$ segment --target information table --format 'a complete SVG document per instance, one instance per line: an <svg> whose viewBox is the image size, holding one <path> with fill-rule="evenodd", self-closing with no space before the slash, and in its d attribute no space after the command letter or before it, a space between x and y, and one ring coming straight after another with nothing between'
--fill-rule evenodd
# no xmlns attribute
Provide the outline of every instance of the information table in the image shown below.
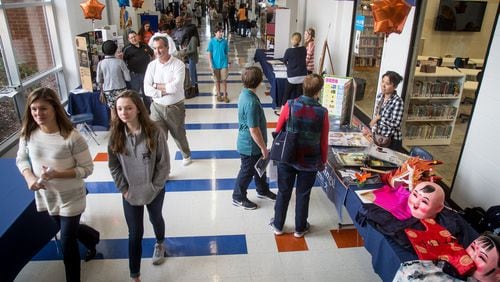
<svg viewBox="0 0 500 282"><path fill-rule="evenodd" d="M253 60L260 63L264 74L268 80L271 86L270 93L272 100L272 107L275 108L282 105L280 105L285 89L286 83L286 78L276 78L273 69L272 65L267 61L275 59L271 56L266 56L266 52L270 52L263 49L256 49L255 55Z"/></svg>

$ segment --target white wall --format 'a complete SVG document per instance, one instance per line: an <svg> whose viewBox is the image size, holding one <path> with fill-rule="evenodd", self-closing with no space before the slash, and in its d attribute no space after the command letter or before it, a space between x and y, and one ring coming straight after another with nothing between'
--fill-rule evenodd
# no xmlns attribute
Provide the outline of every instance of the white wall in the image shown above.
<svg viewBox="0 0 500 282"><path fill-rule="evenodd" d="M347 68L349 52L349 45L351 37L351 29L354 1L311 0L306 0L307 9L306 14L305 28L313 27L316 32L315 46L315 69L319 70L319 62L324 42L328 38L328 43L334 67L335 74L345 76L347 73ZM324 67L328 73L331 73L330 62L325 54Z"/></svg>
<svg viewBox="0 0 500 282"><path fill-rule="evenodd" d="M500 136L500 132L498 124L498 110L500 106L500 97L498 89L498 74L500 71L500 22L497 22L497 26L494 32L493 39L486 65L484 71L483 79L479 93L477 97L474 113L470 123L470 127L464 147L463 155L458 166L456 177L451 195L451 199L463 208L473 206L479 206L485 209L491 206L500 204L500 187L498 178L500 171L500 149L499 144Z"/></svg>

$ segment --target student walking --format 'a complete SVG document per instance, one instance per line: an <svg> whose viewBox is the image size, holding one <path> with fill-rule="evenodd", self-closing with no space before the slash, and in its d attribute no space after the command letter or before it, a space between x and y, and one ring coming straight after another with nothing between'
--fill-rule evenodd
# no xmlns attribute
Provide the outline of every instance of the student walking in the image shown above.
<svg viewBox="0 0 500 282"><path fill-rule="evenodd" d="M227 89L227 85L229 53L229 48L227 40L223 38L224 31L222 27L217 27L216 29L215 36L210 41L207 48L210 69L212 70L215 82L217 99L218 102L224 102L229 103L230 101L228 97ZM223 92L220 92L222 83Z"/></svg>
<svg viewBox="0 0 500 282"><path fill-rule="evenodd" d="M165 234L165 224L162 214L162 210L165 193L164 187L170 172L170 157L166 138L164 134L149 117L145 106L137 93L131 89L121 93L117 99L114 110L117 117L112 121L110 138L108 147L109 163L109 168L117 189L121 192L124 212L129 232L129 263L130 277L135 281L140 281L140 267L142 251L142 241L144 230L143 222L144 206L148 210L150 222L153 226L156 239L152 261L155 266L164 262L166 254L164 242Z"/></svg>

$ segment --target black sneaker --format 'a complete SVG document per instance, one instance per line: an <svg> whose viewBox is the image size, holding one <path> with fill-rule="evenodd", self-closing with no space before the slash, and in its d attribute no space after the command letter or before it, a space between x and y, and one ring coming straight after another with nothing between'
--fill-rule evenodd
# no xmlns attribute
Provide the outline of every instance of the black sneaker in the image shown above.
<svg viewBox="0 0 500 282"><path fill-rule="evenodd" d="M258 198L265 199L273 201L276 201L276 194L269 190L270 191L265 192L265 194L259 194L258 192L257 196Z"/></svg>
<svg viewBox="0 0 500 282"><path fill-rule="evenodd" d="M258 205L254 203L247 199L244 199L240 201L233 199L233 205L238 207L242 207L247 210L252 210L257 209Z"/></svg>

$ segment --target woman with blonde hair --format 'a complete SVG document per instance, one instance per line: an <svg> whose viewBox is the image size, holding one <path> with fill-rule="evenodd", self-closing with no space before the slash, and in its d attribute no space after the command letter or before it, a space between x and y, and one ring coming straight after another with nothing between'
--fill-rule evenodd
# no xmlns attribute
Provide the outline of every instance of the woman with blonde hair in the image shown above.
<svg viewBox="0 0 500 282"><path fill-rule="evenodd" d="M162 210L165 193L164 186L170 172L170 159L166 136L150 118L147 110L138 93L132 90L126 90L117 97L116 106L113 110L117 118L113 119L111 125L111 133L108 147L109 163L109 168L117 188L122 194L122 200L125 217L129 231L129 263L130 277L135 281L140 281L140 268L142 252L142 240L144 231L143 222L144 206L148 210L150 222L152 223L156 239L152 261L154 265L162 264L166 255L166 249L164 244L165 234L165 224L162 214Z"/></svg>
<svg viewBox="0 0 500 282"><path fill-rule="evenodd" d="M314 71L314 62L315 42L314 43L315 35L315 31L313 28L309 28L304 32L305 46L307 51L306 56L306 61L307 73L311 75Z"/></svg>
<svg viewBox="0 0 500 282"><path fill-rule="evenodd" d="M93 162L86 141L73 126L60 102L59 98L55 91L49 88L42 87L35 90L29 94L23 119L19 144L19 149L17 153L16 164L26 181L29 189L35 192L36 207L39 212L48 212L60 229L60 239L67 281L80 281L80 256L78 242L80 227L80 218L86 207L86 188L83 180L93 172ZM98 239L94 244L94 250Z"/></svg>

